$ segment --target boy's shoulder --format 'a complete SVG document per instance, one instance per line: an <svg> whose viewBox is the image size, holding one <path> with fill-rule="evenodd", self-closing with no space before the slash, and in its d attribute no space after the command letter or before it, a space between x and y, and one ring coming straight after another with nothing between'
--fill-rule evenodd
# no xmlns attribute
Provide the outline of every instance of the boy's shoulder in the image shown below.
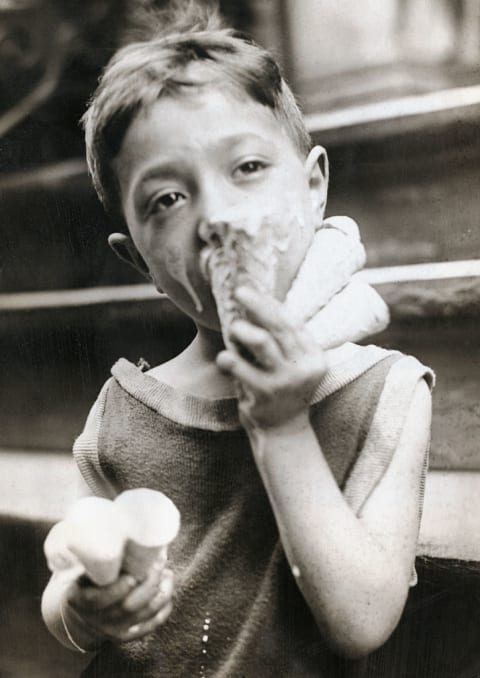
<svg viewBox="0 0 480 678"><path fill-rule="evenodd" d="M365 346L352 343L347 343L327 352L328 370L324 378L316 391L313 402L317 403L361 378L364 385L372 380L379 380L387 382L396 382L400 375L404 374L404 382L407 378L413 380L424 377L429 385L433 387L434 375L431 369L424 365L416 358L396 350L387 349L372 344Z"/></svg>
<svg viewBox="0 0 480 678"><path fill-rule="evenodd" d="M379 481L394 455L419 383L424 380L431 389L434 382L434 373L416 358L397 351L383 349L377 346L352 346L342 349L338 363L333 365L327 376L327 382L321 385L311 412L312 425L321 443L323 452L333 474L352 508L359 510L375 483Z"/></svg>

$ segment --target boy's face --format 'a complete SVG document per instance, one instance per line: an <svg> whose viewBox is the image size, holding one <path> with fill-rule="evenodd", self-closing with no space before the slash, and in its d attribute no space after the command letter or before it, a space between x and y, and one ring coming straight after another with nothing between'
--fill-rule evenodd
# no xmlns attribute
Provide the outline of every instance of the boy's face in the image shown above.
<svg viewBox="0 0 480 678"><path fill-rule="evenodd" d="M312 239L315 228L321 221L326 195L326 184L317 162L321 149L314 149L307 160L301 158L283 127L270 110L246 97L242 100L229 91L213 88L196 88L194 94L162 98L135 118L126 134L121 150L114 163L121 190L122 207L134 245L144 260L157 287L167 293L174 303L198 323L219 331L219 322L209 284L200 269L200 254L205 244L199 233L213 220L218 220L237 206L248 206L261 213L266 204L278 206L277 213L289 219L292 232L288 248L281 252L279 261L280 281L276 292L280 299L286 294Z"/></svg>

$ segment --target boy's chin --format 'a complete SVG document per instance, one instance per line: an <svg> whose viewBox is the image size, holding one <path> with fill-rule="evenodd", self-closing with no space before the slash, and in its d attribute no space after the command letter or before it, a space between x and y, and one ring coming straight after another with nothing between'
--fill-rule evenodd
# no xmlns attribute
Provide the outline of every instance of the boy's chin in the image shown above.
<svg viewBox="0 0 480 678"><path fill-rule="evenodd" d="M206 307L200 313L196 311L188 312L182 309L192 320L194 322L198 329L203 330L221 335L222 333L222 328L216 308Z"/></svg>
<svg viewBox="0 0 480 678"><path fill-rule="evenodd" d="M222 329L218 320L206 320L203 318L193 318L194 322L198 329L208 331L206 332L217 334L221 336L222 334Z"/></svg>

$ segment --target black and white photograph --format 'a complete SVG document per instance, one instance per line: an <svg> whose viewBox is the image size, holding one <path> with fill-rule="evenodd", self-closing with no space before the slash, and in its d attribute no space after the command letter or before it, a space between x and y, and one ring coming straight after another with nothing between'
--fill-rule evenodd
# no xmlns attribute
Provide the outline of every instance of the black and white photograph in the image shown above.
<svg viewBox="0 0 480 678"><path fill-rule="evenodd" d="M0 649L0 678L480 678L480 0L0 0Z"/></svg>

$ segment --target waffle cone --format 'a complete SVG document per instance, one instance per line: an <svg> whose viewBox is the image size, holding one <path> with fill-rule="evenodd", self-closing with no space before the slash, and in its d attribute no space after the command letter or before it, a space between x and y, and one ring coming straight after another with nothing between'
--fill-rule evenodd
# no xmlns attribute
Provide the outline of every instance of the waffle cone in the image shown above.
<svg viewBox="0 0 480 678"><path fill-rule="evenodd" d="M180 515L178 510L170 499L160 492L144 488L140 488L124 492L115 499L114 503L124 518L128 537L126 541L123 557L122 569L130 574L140 581L146 577L149 570L154 566L162 567L167 559L168 544L175 538L180 526Z"/></svg>
<svg viewBox="0 0 480 678"><path fill-rule="evenodd" d="M203 270L205 277L209 280L216 305L225 345L230 346L230 328L234 320L244 316L243 308L234 297L235 290L242 286L252 287L261 293L276 296L279 276L279 257L288 247L291 230L288 215L273 213L258 215L245 208L237 208L223 215L223 220L214 221L214 234L204 235L207 244L202 253Z"/></svg>
<svg viewBox="0 0 480 678"><path fill-rule="evenodd" d="M109 500L97 497L84 497L76 502L67 514L63 528L67 548L79 560L88 576L96 585L101 586L107 585L115 581L119 574L121 566L126 535L122 518L116 510L113 503Z"/></svg>

